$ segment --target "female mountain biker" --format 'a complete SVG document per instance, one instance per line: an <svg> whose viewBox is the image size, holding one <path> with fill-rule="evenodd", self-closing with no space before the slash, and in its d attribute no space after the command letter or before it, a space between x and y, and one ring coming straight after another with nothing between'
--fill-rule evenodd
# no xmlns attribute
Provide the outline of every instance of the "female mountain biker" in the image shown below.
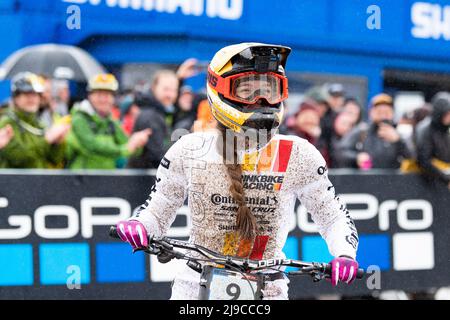
<svg viewBox="0 0 450 320"><path fill-rule="evenodd" d="M216 53L208 68L207 94L212 113L219 124L218 130L185 135L172 146L161 161L156 178L148 199L132 218L117 223L117 230L122 240L128 242L135 248L148 246L147 235L160 236L164 235L175 219L177 209L181 207L187 196L191 214L192 227L189 241L225 255L238 256L252 259L285 258L282 249L289 233L289 218L293 211L297 197L310 213L334 258L332 262L332 284L336 286L339 280L350 284L355 278L358 264L355 260L358 243L357 231L347 209L340 202L328 177L325 161L317 149L305 140L295 136L287 136L275 134L282 120L284 109L283 102L288 96L287 80L284 69L291 48L283 46L258 43L242 43L225 47ZM198 299L200 274L186 266L174 279L171 299ZM269 270L271 280L266 283L263 292L263 299L287 299L288 280L282 273Z"/></svg>

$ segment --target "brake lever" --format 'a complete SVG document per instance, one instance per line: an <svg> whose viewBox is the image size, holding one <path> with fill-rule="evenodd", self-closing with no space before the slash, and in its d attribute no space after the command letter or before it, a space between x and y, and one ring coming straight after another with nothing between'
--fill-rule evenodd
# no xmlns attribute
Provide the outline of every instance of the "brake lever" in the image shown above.
<svg viewBox="0 0 450 320"><path fill-rule="evenodd" d="M175 256L175 254L168 252L159 252L161 253L157 254L157 258L160 263L167 263L171 261Z"/></svg>
<svg viewBox="0 0 450 320"><path fill-rule="evenodd" d="M160 253L161 251L160 249L153 247L147 246L149 247L141 247L132 249L132 252L133 254L140 251L144 251L146 253L150 254L154 254L156 255Z"/></svg>
<svg viewBox="0 0 450 320"><path fill-rule="evenodd" d="M292 275L310 275L312 278L313 282L318 282L326 278L327 276L327 274L320 270L319 270L313 266L309 267L305 267L303 268L299 271L292 271L287 274Z"/></svg>
<svg viewBox="0 0 450 320"><path fill-rule="evenodd" d="M313 282L318 282L324 279L325 279L325 274L321 272L313 272L313 277L312 275Z"/></svg>

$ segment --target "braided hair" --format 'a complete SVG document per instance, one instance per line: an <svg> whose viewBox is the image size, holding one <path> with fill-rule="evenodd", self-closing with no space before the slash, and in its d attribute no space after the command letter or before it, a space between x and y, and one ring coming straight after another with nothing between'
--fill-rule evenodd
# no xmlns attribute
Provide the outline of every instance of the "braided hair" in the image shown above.
<svg viewBox="0 0 450 320"><path fill-rule="evenodd" d="M222 140L224 164L226 167L229 178L231 182L230 188L229 190L238 207L236 219L236 229L241 238L250 240L253 239L256 233L256 218L251 212L245 201L245 193L242 178L242 168L239 162L236 143L236 137L233 133L232 139L227 139L227 128L220 124L218 125L219 129L222 134ZM227 147L230 148L232 147L233 153L231 161L225 161L227 152L226 154Z"/></svg>

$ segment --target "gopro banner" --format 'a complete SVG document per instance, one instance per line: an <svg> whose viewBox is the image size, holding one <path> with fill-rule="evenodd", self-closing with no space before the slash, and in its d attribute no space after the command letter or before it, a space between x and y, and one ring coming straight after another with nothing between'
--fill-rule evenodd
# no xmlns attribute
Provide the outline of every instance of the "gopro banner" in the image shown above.
<svg viewBox="0 0 450 320"><path fill-rule="evenodd" d="M129 171L78 173L62 171L7 171L0 172L0 299L168 299L170 295L170 283L178 269L184 267L184 261L173 261L167 264L160 264L155 257L139 252L132 255L130 245L108 237L109 226L129 217L146 199L155 178L150 171ZM290 299L314 297L320 294L369 295L374 291L397 289L409 291L418 291L450 285L450 275L448 271L449 251L450 200L448 188L430 186L418 176L385 172L353 174L348 171L330 171L330 177L340 198L346 203L357 226L360 240L357 258L361 266L370 271L364 280L355 281L351 286L340 284L336 290L326 281L315 283L307 276L290 277ZM332 258L305 208L298 202L291 218L291 231L284 248L287 258L328 263ZM167 236L187 240L191 224L188 205L181 208ZM216 201L226 201L224 197L217 196Z"/></svg>

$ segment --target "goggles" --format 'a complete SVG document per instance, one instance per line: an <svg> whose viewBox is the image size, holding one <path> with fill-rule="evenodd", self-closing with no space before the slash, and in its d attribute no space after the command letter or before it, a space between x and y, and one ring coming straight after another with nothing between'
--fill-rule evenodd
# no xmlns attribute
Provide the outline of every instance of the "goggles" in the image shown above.
<svg viewBox="0 0 450 320"><path fill-rule="evenodd" d="M244 104L254 104L260 99L264 99L270 104L277 104L284 100L288 97L288 81L285 76L272 72L263 73L253 72L244 72L224 78L216 74L210 69L208 69L208 82L216 91L220 93L226 98Z"/></svg>

